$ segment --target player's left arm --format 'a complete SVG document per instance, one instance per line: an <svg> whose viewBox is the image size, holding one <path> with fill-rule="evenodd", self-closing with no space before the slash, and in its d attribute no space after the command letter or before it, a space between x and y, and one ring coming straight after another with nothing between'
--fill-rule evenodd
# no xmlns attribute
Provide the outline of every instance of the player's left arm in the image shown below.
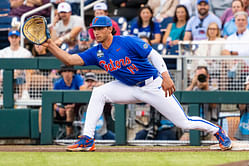
<svg viewBox="0 0 249 166"><path fill-rule="evenodd" d="M148 57L151 61L154 66L161 74L163 79L162 86L162 87L165 92L165 96L171 96L175 91L175 87L174 83L169 74L168 71L167 67L163 59L159 53L153 49L152 49L148 56Z"/></svg>

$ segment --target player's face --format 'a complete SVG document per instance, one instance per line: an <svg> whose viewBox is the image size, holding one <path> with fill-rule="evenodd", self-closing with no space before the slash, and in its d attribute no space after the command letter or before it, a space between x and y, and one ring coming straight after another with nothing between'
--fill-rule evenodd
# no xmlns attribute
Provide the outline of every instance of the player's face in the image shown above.
<svg viewBox="0 0 249 166"><path fill-rule="evenodd" d="M234 1L232 4L232 10L233 14L234 14L239 11L243 11L242 5L240 1Z"/></svg>
<svg viewBox="0 0 249 166"><path fill-rule="evenodd" d="M97 27L93 28L93 33L94 31L95 38L98 43L102 43L107 40L109 35L111 34L112 28L110 27Z"/></svg>
<svg viewBox="0 0 249 166"><path fill-rule="evenodd" d="M208 3L202 2L201 3L197 5L199 15L204 16L206 16L208 13L209 9L209 5L207 4Z"/></svg>

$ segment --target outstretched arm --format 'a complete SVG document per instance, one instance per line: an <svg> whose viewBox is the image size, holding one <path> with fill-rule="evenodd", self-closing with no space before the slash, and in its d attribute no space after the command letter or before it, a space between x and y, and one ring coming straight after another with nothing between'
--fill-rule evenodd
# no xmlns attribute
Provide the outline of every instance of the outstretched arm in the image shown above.
<svg viewBox="0 0 249 166"><path fill-rule="evenodd" d="M65 64L68 65L83 65L85 64L83 60L79 55L75 54L72 55L61 49L50 39L49 39L42 45L44 46L48 48L48 49L51 53Z"/></svg>
<svg viewBox="0 0 249 166"><path fill-rule="evenodd" d="M172 79L171 78L168 72L167 67L160 54L153 49L152 50L148 56L152 63L155 67L161 74L163 79L162 86L162 87L165 92L165 97L170 96L174 93L175 89L175 86Z"/></svg>

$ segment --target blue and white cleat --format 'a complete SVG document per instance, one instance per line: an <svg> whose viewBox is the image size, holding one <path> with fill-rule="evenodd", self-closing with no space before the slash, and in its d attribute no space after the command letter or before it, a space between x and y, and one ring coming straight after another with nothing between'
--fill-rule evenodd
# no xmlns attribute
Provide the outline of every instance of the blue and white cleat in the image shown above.
<svg viewBox="0 0 249 166"><path fill-rule="evenodd" d="M79 136L79 140L75 143L74 144L67 147L66 150L66 151L75 152L91 152L96 150L95 145L94 139L87 136Z"/></svg>
<svg viewBox="0 0 249 166"><path fill-rule="evenodd" d="M219 127L219 131L215 134L214 134L219 142L219 145L222 151L229 150L232 148L232 143L230 139L225 132L221 127Z"/></svg>

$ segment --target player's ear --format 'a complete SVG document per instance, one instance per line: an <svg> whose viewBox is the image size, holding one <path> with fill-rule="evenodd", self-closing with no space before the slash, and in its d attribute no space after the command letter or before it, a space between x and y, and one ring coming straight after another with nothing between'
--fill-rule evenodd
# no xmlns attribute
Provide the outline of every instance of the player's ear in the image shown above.
<svg viewBox="0 0 249 166"><path fill-rule="evenodd" d="M112 32L113 27L107 27L108 29L108 31Z"/></svg>

